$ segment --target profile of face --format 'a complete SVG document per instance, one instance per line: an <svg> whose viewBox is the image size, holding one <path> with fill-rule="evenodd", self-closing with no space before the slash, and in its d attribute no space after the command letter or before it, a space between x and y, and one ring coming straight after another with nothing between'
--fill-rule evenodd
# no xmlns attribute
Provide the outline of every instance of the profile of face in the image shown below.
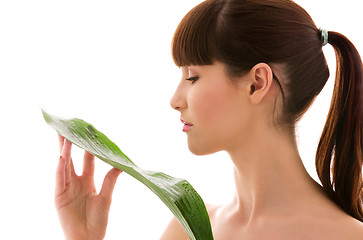
<svg viewBox="0 0 363 240"><path fill-rule="evenodd" d="M181 67L182 71L182 78L171 101L171 106L181 113L181 120L184 124L183 130L186 132L188 140L188 147L193 154L200 155L210 154L222 150L231 150L248 140L249 132L256 116L253 112L253 99L251 99L251 87L248 73L239 79L237 83L232 81L226 71L224 64L216 62L212 65L194 66L187 66Z"/></svg>

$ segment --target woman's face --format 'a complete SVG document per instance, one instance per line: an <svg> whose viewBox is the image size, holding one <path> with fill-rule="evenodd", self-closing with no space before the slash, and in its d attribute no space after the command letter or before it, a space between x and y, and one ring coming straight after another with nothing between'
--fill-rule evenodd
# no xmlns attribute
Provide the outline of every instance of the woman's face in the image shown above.
<svg viewBox="0 0 363 240"><path fill-rule="evenodd" d="M232 82L226 73L224 65L217 62L212 65L200 66L188 66L182 67L182 78L178 87L174 95L171 100L171 106L181 113L181 120L184 125L183 129L186 133L188 138L188 145L191 152L197 155L201 155L210 154L222 150L228 150L245 138L248 128L248 122L251 121L249 113L250 109L248 102L248 88L242 79L238 84Z"/></svg>

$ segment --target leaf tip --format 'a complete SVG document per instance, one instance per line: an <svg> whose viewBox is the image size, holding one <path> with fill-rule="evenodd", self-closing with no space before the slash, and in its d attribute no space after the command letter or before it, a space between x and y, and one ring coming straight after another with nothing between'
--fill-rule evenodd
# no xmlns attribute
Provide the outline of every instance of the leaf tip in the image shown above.
<svg viewBox="0 0 363 240"><path fill-rule="evenodd" d="M47 113L44 109L40 109L42 110L43 117L44 119L48 124L50 122L52 117L51 116L51 115Z"/></svg>

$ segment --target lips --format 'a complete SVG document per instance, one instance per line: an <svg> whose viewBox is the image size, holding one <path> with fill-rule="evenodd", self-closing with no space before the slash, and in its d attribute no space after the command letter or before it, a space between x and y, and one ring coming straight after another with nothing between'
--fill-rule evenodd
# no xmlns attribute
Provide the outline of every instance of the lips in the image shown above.
<svg viewBox="0 0 363 240"><path fill-rule="evenodd" d="M183 128L183 132L187 132L188 131L193 127L193 124L187 122L182 119L181 118L181 122L184 124Z"/></svg>

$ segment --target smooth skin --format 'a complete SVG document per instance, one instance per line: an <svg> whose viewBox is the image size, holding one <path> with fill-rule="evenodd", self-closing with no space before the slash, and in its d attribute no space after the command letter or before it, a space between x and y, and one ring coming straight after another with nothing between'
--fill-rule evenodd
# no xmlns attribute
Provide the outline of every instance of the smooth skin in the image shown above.
<svg viewBox="0 0 363 240"><path fill-rule="evenodd" d="M229 203L223 206L207 206L215 240L265 240L347 239L363 239L363 223L347 215L325 195L320 185L311 178L305 169L299 155L294 131L279 127L275 124L281 110L281 101L279 89L272 76L272 70L280 81L284 82L283 66L258 63L246 75L230 80L223 64L217 62L212 65L204 66L190 66L182 67L182 79L171 101L171 106L180 113L183 120L194 126L187 131L188 146L191 152L197 155L203 155L223 151L228 152L235 167L234 171L236 190L235 198ZM77 176L74 172L71 156L71 144L60 137L61 156L57 170L56 205L63 230L67 239L104 239L113 188L120 171L113 168L106 176L101 191L97 194L93 184L94 157L86 152L84 159L84 167L82 176ZM177 220L173 218L160 240L185 240L189 238ZM199 77L195 82L187 80L192 77Z"/></svg>
<svg viewBox="0 0 363 240"><path fill-rule="evenodd" d="M121 171L115 168L111 169L106 175L100 192L97 194L94 182L94 156L85 151L83 172L81 176L77 176L74 169L71 154L71 150L72 144L59 135L60 158L56 173L55 206L65 235L65 239L70 240L94 240L103 239L105 235L112 195L116 180Z"/></svg>
<svg viewBox="0 0 363 240"><path fill-rule="evenodd" d="M192 66L182 67L183 77L171 101L171 106L181 113L181 118L194 126L187 132L188 146L192 153L199 155L208 154L223 150L228 152L235 166L234 171L236 190L235 198L228 204L224 206L209 206L208 209L215 239L219 240L250 239L286 240L297 239L363 239L363 224L349 216L337 207L324 193L322 189L309 175L305 169L299 155L294 132L277 126L275 122L279 115L281 104L278 85L273 80L272 69L269 65L262 63L256 65L245 75L239 78L229 79L223 64L217 62L209 66ZM161 239L166 240L189 239L174 218L169 225ZM273 65L273 71L280 81L284 82L283 65ZM184 79L196 76L200 78L192 84Z"/></svg>

